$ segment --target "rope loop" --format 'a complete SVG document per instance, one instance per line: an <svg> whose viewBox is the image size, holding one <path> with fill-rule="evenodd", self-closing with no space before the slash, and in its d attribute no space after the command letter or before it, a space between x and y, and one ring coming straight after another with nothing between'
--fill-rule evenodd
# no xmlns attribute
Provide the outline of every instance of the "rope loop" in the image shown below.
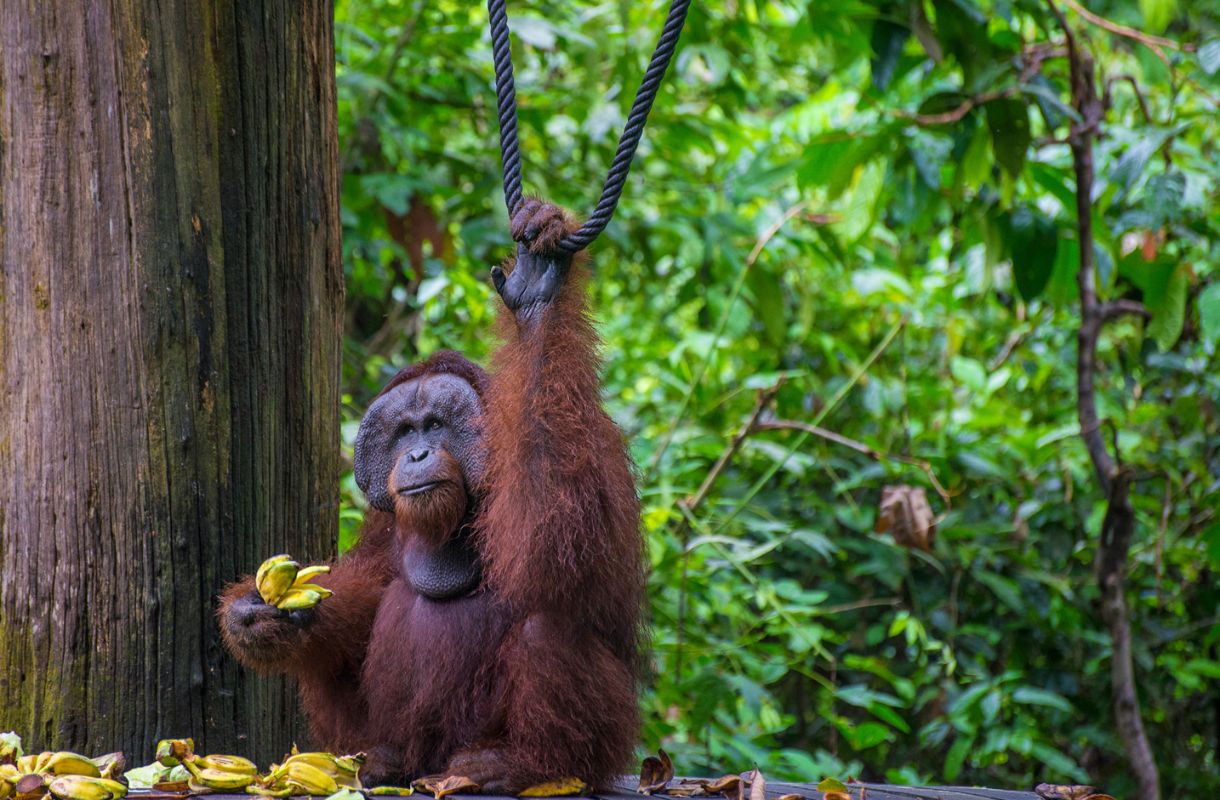
<svg viewBox="0 0 1220 800"><path fill-rule="evenodd" d="M650 111L673 55L690 6L690 0L671 0L669 12L648 67L643 76L596 206L580 229L560 241L559 248L568 253L578 252L594 241L611 220L621 195ZM523 199L516 95L506 5L507 0L488 0L488 7L495 74L505 201L510 220Z"/></svg>

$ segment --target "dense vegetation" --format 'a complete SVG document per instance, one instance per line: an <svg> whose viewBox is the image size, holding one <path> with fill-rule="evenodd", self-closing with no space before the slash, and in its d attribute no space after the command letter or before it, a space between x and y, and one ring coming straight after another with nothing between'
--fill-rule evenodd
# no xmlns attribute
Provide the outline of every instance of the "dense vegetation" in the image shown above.
<svg viewBox="0 0 1220 800"><path fill-rule="evenodd" d="M595 246L594 301L605 342L606 400L630 438L639 469L652 567L653 672L645 697L645 747L666 746L684 773L760 768L773 777L855 776L900 782L974 782L1023 788L1038 780L1097 783L1122 796L1134 786L1112 709L1109 632L1102 620L1093 563L1107 503L1082 442L1076 406L1080 233L1069 131L1084 122L1071 102L1063 26L1044 0L708 0L696 3L615 221ZM1211 0L1092 0L1087 6L1060 2L1079 49L1096 60L1105 110L1094 152L1098 175L1090 205L1099 298L1141 302L1147 312L1109 320L1099 336L1096 397L1105 441L1131 475L1135 524L1126 589L1142 713L1167 797L1196 797L1220 787L1220 219L1220 16ZM485 7L451 0L339 0L337 35L348 317L344 417L348 445L366 402L393 370L440 346L486 356L493 305L487 267L507 253ZM511 4L527 190L581 210L591 206L666 7L665 2L520 0ZM884 486L923 487L935 516L935 541L925 550L875 530ZM717 469L766 390L784 378L758 429ZM354 537L362 502L349 475L344 479L343 545ZM850 441L792 429L787 423L815 424Z"/></svg>

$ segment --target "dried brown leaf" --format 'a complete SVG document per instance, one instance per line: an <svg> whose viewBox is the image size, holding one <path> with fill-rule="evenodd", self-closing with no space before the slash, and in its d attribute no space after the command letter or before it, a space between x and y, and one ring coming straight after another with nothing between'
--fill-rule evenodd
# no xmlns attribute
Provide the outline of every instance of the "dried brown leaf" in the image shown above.
<svg viewBox="0 0 1220 800"><path fill-rule="evenodd" d="M480 785L465 776L440 774L428 776L419 779L412 783L412 788L418 791L425 791L431 793L436 800L454 794L477 794L480 790Z"/></svg>
<svg viewBox="0 0 1220 800"><path fill-rule="evenodd" d="M720 794L728 800L744 800L745 784L740 775L726 775L711 781L706 785L707 795Z"/></svg>
<svg viewBox="0 0 1220 800"><path fill-rule="evenodd" d="M803 795L792 793L786 794L780 796L777 800L807 800Z"/></svg>
<svg viewBox="0 0 1220 800"><path fill-rule="evenodd" d="M641 764L639 785L636 791L645 795L663 791L674 776L674 769L671 758L663 749L658 749L658 756L647 756Z"/></svg>
<svg viewBox="0 0 1220 800"><path fill-rule="evenodd" d="M1044 783L1038 785L1035 789L1035 793L1044 800L1091 800L1108 797L1107 795L1099 794L1095 787L1087 785L1061 785Z"/></svg>
<svg viewBox="0 0 1220 800"><path fill-rule="evenodd" d="M163 781L152 784L151 789L158 792L178 794L185 794L190 792L187 779L180 781Z"/></svg>
<svg viewBox="0 0 1220 800"><path fill-rule="evenodd" d="M851 795L845 791L830 791L823 794L823 800L852 800Z"/></svg>
<svg viewBox="0 0 1220 800"><path fill-rule="evenodd" d="M681 780L676 786L669 787L665 790L665 794L674 797L697 797L708 795L707 787L710 781L706 779L698 778L689 778Z"/></svg>
<svg viewBox="0 0 1220 800"><path fill-rule="evenodd" d="M761 772L756 767L747 777L750 787L749 800L766 800L766 792L765 794L766 781Z"/></svg>
<svg viewBox="0 0 1220 800"><path fill-rule="evenodd" d="M930 551L935 537L935 518L923 488L904 485L883 486L875 530L879 533L890 532L896 542L905 547Z"/></svg>

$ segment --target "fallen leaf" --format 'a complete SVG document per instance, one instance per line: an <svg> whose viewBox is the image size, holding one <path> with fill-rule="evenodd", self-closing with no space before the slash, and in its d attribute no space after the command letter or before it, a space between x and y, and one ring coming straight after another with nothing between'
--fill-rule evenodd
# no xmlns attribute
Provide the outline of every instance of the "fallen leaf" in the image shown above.
<svg viewBox="0 0 1220 800"><path fill-rule="evenodd" d="M370 795L391 796L409 796L414 793L414 789L410 787L384 786L379 786L366 790Z"/></svg>
<svg viewBox="0 0 1220 800"><path fill-rule="evenodd" d="M852 800L851 796L843 782L835 778L829 777L819 782L816 786L817 790L823 793L823 800Z"/></svg>
<svg viewBox="0 0 1220 800"><path fill-rule="evenodd" d="M436 800L454 794L477 794L480 790L480 786L469 778L458 775L446 775L442 774L427 776L412 782L412 788L418 791L422 790L431 793Z"/></svg>
<svg viewBox="0 0 1220 800"><path fill-rule="evenodd" d="M325 800L364 800L364 795L359 791L348 788L342 788L325 798Z"/></svg>
<svg viewBox="0 0 1220 800"><path fill-rule="evenodd" d="M91 760L98 768L100 773L100 777L114 779L122 775L126 768L126 759L123 752L113 752L91 759Z"/></svg>
<svg viewBox="0 0 1220 800"><path fill-rule="evenodd" d="M581 795L587 791L588 787L584 781L575 777L569 777L561 779L545 782L528 788L521 792L518 797L553 797Z"/></svg>
<svg viewBox="0 0 1220 800"><path fill-rule="evenodd" d="M180 794L185 794L190 792L187 780L180 781L160 781L152 784L150 788L154 791L167 793Z"/></svg>
<svg viewBox="0 0 1220 800"><path fill-rule="evenodd" d="M781 796L776 800L807 800L803 795L793 793L791 794L786 794Z"/></svg>
<svg viewBox="0 0 1220 800"><path fill-rule="evenodd" d="M747 779L750 785L750 792L749 796L750 800L766 800L766 795L765 791L766 783L765 779L759 770L756 768L752 770Z"/></svg>
<svg viewBox="0 0 1220 800"><path fill-rule="evenodd" d="M1035 789L1035 793L1044 800L1093 800L1108 797L1099 793L1095 787L1087 785L1061 785L1044 783L1038 785Z"/></svg>
<svg viewBox="0 0 1220 800"><path fill-rule="evenodd" d="M674 775L672 760L663 749L658 749L658 756L647 756L641 764L639 785L636 792L647 794L664 790Z"/></svg>
<svg viewBox="0 0 1220 800"><path fill-rule="evenodd" d="M708 779L700 778L684 778L675 786L669 787L665 790L665 794L672 797L699 797L708 795L707 787L710 782Z"/></svg>
<svg viewBox="0 0 1220 800"><path fill-rule="evenodd" d="M744 800L744 792L745 784L739 775L727 775L711 781L706 786L707 794L721 794L728 800Z"/></svg>
<svg viewBox="0 0 1220 800"><path fill-rule="evenodd" d="M891 532L895 542L902 546L930 551L935 537L935 518L923 488L904 485L883 487L875 529L878 533Z"/></svg>

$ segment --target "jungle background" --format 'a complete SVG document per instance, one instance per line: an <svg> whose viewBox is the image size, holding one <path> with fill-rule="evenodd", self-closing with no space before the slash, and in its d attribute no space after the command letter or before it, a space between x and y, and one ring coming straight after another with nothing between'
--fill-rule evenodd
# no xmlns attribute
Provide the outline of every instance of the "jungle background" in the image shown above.
<svg viewBox="0 0 1220 800"><path fill-rule="evenodd" d="M1020 787L1042 780L1095 783L1126 797L1134 786L1112 706L1110 647L1094 566L1106 504L1076 419L1079 230L1069 132L1082 121L1070 92L1063 26L1045 3L1032 0L704 0L695 4L614 221L593 248L592 302L604 342L605 401L629 438L639 472L651 573L652 658L644 702L644 747L671 751L681 775L758 767L774 778L860 777L904 783L955 782ZM1111 0L1060 4L1079 48L1096 62L1105 115L1095 129L1096 184L1090 200L1098 296L1141 303L1145 311L1105 321L1095 371L1103 440L1130 475L1135 524L1125 586L1141 712L1167 797L1203 797L1220 787L1220 541L1220 210L1220 116L1220 12L1210 0ZM342 548L356 537L363 501L350 475L350 448L363 408L393 371L442 346L485 359L494 304L487 269L508 251L485 7L451 0L339 0L336 26L346 312ZM667 6L665 2L511 2L526 190L582 211L591 207ZM933 520L915 504L909 529L878 532L882 490L895 485L923 489Z"/></svg>

